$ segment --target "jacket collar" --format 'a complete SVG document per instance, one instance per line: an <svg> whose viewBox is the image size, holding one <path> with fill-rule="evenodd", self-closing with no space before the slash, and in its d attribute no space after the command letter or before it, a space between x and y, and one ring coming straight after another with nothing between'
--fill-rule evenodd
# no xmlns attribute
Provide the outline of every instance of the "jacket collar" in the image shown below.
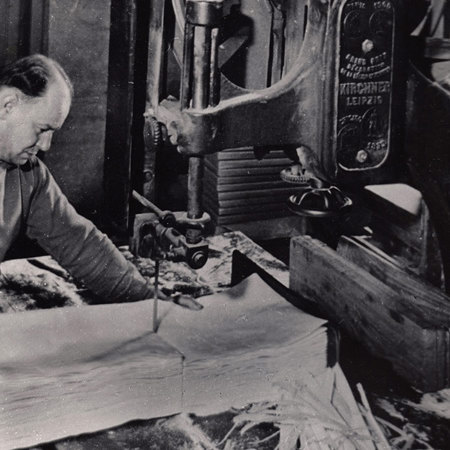
<svg viewBox="0 0 450 450"><path fill-rule="evenodd" d="M0 169L5 168L6 170L10 170L16 167L15 165L5 162L0 160Z"/></svg>

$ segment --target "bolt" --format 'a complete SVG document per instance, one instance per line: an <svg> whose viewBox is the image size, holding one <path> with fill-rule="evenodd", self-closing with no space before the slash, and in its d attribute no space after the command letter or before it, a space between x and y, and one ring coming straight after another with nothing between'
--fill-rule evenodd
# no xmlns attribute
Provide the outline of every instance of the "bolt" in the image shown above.
<svg viewBox="0 0 450 450"><path fill-rule="evenodd" d="M368 154L365 150L360 150L359 152L358 150L356 157L356 161L362 164L363 163L367 161L369 155Z"/></svg>
<svg viewBox="0 0 450 450"><path fill-rule="evenodd" d="M374 44L372 40L367 39L362 42L362 50L364 54L366 54L373 50L374 46Z"/></svg>
<svg viewBox="0 0 450 450"><path fill-rule="evenodd" d="M205 252L203 251L196 251L191 257L189 263L190 267L194 269L198 269L202 267L206 264L207 260L207 256Z"/></svg>

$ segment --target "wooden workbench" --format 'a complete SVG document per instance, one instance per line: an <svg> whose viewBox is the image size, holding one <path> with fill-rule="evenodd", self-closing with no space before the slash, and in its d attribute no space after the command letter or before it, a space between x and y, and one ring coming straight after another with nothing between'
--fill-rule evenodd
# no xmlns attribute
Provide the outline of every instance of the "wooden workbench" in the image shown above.
<svg viewBox="0 0 450 450"><path fill-rule="evenodd" d="M286 266L240 232L229 232L209 238L209 259L205 266L196 272L184 263L163 260L160 264L160 288L166 295L188 294L195 298L221 291L230 286L232 278L232 253L236 250L245 255L284 286L288 287L289 273ZM5 261L1 265L0 312L8 312L96 303L100 301L80 285L48 255L43 257ZM137 266L142 275L154 282L154 262L150 259L134 257L125 246L120 248L125 257Z"/></svg>
<svg viewBox="0 0 450 450"><path fill-rule="evenodd" d="M244 410L232 410L222 414L204 417L182 414L167 418L141 421L126 424L114 429L47 444L45 448L68 449L112 448L175 448L196 446L202 448L214 448L232 427L237 416L248 413ZM161 288L167 295L188 294L197 297L221 291L230 286L232 278L232 254L236 250L253 262L260 271L266 274L282 286L287 287L289 275L286 266L238 231L210 238L210 258L206 266L196 272L183 264L164 261L161 265ZM49 257L41 257L28 260L17 260L7 261L2 264L2 285L0 289L0 307L5 314L34 309L71 306L77 305L82 307L90 303L97 303L98 299L94 298L81 286L77 285L73 279ZM229 443L238 442L239 448L248 448L258 441L257 448L274 448L278 435L270 436L278 430L272 425L265 424L257 426L243 437L236 431L227 438ZM351 400L352 408L356 406L344 377L338 365L333 368L330 376L325 376L326 385L335 385ZM121 249L124 255L138 267L143 275L151 279L154 275L154 266L152 261L133 257L125 247Z"/></svg>
<svg viewBox="0 0 450 450"><path fill-rule="evenodd" d="M429 448L444 449L450 437L449 419L445 419L445 405L446 391L427 397L409 387L393 373L389 366L369 355L354 342L345 338L341 346L342 366L353 388L361 381L375 414L394 424L416 442L411 448L428 448L417 440L431 443ZM184 414L166 418L134 422L109 430L65 440L46 446L45 450L89 450L93 448L143 449L154 448L180 448L195 445L211 448L219 442L233 426L235 418L241 411L230 411L218 415L201 417ZM247 256L260 268L283 285L288 286L289 274L286 266L241 233L233 232L211 238L210 247L210 259L204 268L196 272L183 265L166 261L162 263L162 285L166 293L189 293L197 297L229 287L232 276L232 254L235 249ZM93 300L83 288L79 286L49 257L41 257L37 266L25 260L4 262L1 266L3 272L4 282L0 290L0 307L3 312L42 308L42 302L50 303L56 307L89 303ZM278 430L273 425L265 424L254 427L251 432L240 435L237 430L229 436L230 440L238 449L253 448L254 442L268 437ZM124 246L122 252L139 267L144 276L153 277L154 270L152 261L134 258ZM257 443L257 449L273 449L277 438ZM23 281L29 286L26 290L22 290ZM46 265L50 270L42 270ZM434 405L436 414L431 411Z"/></svg>

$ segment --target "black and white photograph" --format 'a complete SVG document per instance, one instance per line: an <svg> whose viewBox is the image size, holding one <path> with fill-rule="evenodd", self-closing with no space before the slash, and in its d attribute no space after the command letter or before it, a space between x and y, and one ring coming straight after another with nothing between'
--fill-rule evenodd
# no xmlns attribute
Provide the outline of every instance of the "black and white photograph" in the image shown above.
<svg viewBox="0 0 450 450"><path fill-rule="evenodd" d="M0 450L450 450L450 0L0 0Z"/></svg>

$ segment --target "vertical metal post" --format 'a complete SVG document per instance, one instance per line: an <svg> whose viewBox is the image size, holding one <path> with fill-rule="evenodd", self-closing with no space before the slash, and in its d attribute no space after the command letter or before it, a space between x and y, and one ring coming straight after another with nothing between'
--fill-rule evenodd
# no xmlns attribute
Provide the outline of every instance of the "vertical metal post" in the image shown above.
<svg viewBox="0 0 450 450"><path fill-rule="evenodd" d="M280 5L271 1L272 12L271 35L270 43L271 49L271 63L269 67L268 78L268 86L272 85L281 79L283 70L284 52L284 41L285 17Z"/></svg>
<svg viewBox="0 0 450 450"><path fill-rule="evenodd" d="M181 103L183 108L203 109L218 103L219 99L219 85L217 59L218 46L219 26L222 15L222 6L223 0L188 0L186 4L186 16L184 54L184 62L181 91ZM201 218L203 214L202 199L204 160L203 156L191 156L189 160L187 216L191 219ZM187 235L188 240L194 241L198 239L198 234L192 230Z"/></svg>
<svg viewBox="0 0 450 450"><path fill-rule="evenodd" d="M193 67L193 80L192 107L195 109L203 109L208 106L209 88L210 63L211 41L211 31L206 27L195 27L193 57L194 62Z"/></svg>
<svg viewBox="0 0 450 450"><path fill-rule="evenodd" d="M220 73L218 69L218 47L219 29L214 27L211 31L211 48L210 71L209 101L209 106L214 106L218 104L220 99Z"/></svg>
<svg viewBox="0 0 450 450"><path fill-rule="evenodd" d="M188 189L188 195L187 216L191 219L197 219L201 218L203 214L202 199L203 178L204 164L204 158L201 156L189 156Z"/></svg>
<svg viewBox="0 0 450 450"><path fill-rule="evenodd" d="M180 91L181 107L182 109L189 108L190 104L191 95L192 89L191 89L193 45L194 35L194 26L186 20L185 24L184 37L183 60L183 69L181 83L181 93Z"/></svg>

